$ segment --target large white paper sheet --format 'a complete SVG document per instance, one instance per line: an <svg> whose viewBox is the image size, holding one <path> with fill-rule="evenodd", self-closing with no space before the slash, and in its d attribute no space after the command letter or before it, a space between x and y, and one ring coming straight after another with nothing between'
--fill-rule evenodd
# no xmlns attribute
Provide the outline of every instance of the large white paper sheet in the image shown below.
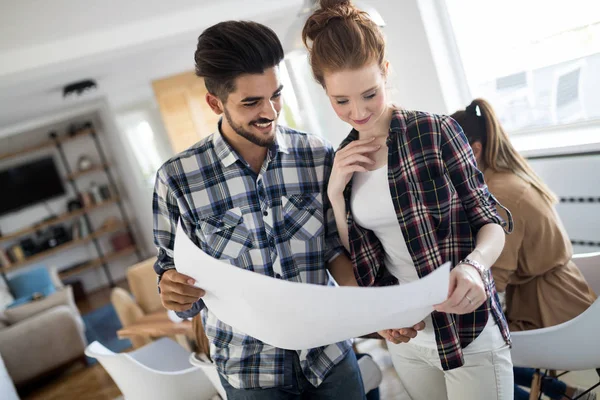
<svg viewBox="0 0 600 400"><path fill-rule="evenodd" d="M334 287L284 281L241 269L211 257L196 246L179 225L177 230L174 247L174 259L176 270L197 280L195 285L207 291L203 299L207 307L218 319L249 335L275 347L293 350L309 349L364 335L385 329L409 327L421 321L433 311L433 305L441 303L447 298L450 263L445 264L424 278L412 283L394 286L372 288Z"/></svg>

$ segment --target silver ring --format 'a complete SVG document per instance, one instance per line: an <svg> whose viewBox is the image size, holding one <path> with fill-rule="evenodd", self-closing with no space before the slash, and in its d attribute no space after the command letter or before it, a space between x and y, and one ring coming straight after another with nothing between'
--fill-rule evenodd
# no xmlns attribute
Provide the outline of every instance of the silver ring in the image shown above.
<svg viewBox="0 0 600 400"><path fill-rule="evenodd" d="M470 302L468 303L472 304L472 300L467 296L465 294L465 298Z"/></svg>

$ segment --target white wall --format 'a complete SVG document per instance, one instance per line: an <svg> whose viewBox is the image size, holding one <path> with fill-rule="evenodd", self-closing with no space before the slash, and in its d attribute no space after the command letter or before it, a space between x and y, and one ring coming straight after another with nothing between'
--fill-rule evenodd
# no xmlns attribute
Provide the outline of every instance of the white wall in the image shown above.
<svg viewBox="0 0 600 400"><path fill-rule="evenodd" d="M593 155L540 158L530 160L533 167L540 176L559 197L574 198L575 202L564 202L557 204L556 208L563 222L565 228L571 240L600 243L600 188L600 175L594 172L600 170L600 154ZM600 251L599 247L586 245L574 245L575 253L595 252ZM594 203L588 200L595 199Z"/></svg>
<svg viewBox="0 0 600 400"><path fill-rule="evenodd" d="M376 0L369 0L369 4L373 5L383 17L386 23L384 30L387 44L387 55L392 68L392 74L389 81L392 87L392 98L400 105L405 108L438 113L447 113L447 109L428 39L417 0L398 1Z"/></svg>

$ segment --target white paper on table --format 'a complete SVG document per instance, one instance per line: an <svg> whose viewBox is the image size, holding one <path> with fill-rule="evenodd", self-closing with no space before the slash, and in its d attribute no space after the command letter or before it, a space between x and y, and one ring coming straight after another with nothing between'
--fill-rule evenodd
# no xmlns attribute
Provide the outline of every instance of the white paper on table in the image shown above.
<svg viewBox="0 0 600 400"><path fill-rule="evenodd" d="M393 286L364 288L327 286L285 281L238 268L228 263L213 258L205 253L194 244L179 225L177 230L174 247L174 261L177 271L193 278L206 293L203 299L206 306L218 319L244 333L278 348L297 350L315 348L386 329L410 327L421 321L433 311L433 305L446 301L449 283L450 263L446 263L428 276L411 283Z"/></svg>

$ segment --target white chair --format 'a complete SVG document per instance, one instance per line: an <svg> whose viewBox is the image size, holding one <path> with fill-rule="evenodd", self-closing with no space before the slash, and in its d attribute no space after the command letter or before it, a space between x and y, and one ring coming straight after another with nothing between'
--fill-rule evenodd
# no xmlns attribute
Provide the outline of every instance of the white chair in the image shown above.
<svg viewBox="0 0 600 400"><path fill-rule="evenodd" d="M122 392L125 400L161 400L165 399L192 400L208 400L213 398L217 393L210 380L200 368L191 365L188 360L188 352L181 346L169 338L162 338L130 353L114 353L96 341L90 344L86 349L85 354L90 357L96 358L109 374Z"/></svg>
<svg viewBox="0 0 600 400"><path fill-rule="evenodd" d="M553 370L566 370L570 371L596 369L600 368L600 299L597 299L586 311L573 319L556 326L540 329L512 333L513 345L511 353L514 366ZM600 253L581 254L573 258L589 285L595 293L600 293Z"/></svg>
<svg viewBox="0 0 600 400"><path fill-rule="evenodd" d="M195 353L191 353L189 356L189 362L193 365L202 369L202 370L209 379L223 400L227 400L226 392L220 380L219 374L214 363L209 360L204 354L199 355Z"/></svg>
<svg viewBox="0 0 600 400"><path fill-rule="evenodd" d="M597 296L600 292L600 252L596 252L594 253L587 253L575 255L573 256L573 260L579 268L587 282L590 287L594 291Z"/></svg>
<svg viewBox="0 0 600 400"><path fill-rule="evenodd" d="M367 393L376 388L380 385L383 379L383 375L381 370L370 355L365 354L358 360L358 364L361 374L365 391Z"/></svg>
<svg viewBox="0 0 600 400"><path fill-rule="evenodd" d="M378 387L382 381L383 377L381 370L379 367L369 355L364 355L358 362L359 369L360 369L364 387L366 393ZM226 392L222 385L215 365L204 355L199 355L192 353L189 358L190 363L201 368L209 378L219 393L223 400L227 400Z"/></svg>

